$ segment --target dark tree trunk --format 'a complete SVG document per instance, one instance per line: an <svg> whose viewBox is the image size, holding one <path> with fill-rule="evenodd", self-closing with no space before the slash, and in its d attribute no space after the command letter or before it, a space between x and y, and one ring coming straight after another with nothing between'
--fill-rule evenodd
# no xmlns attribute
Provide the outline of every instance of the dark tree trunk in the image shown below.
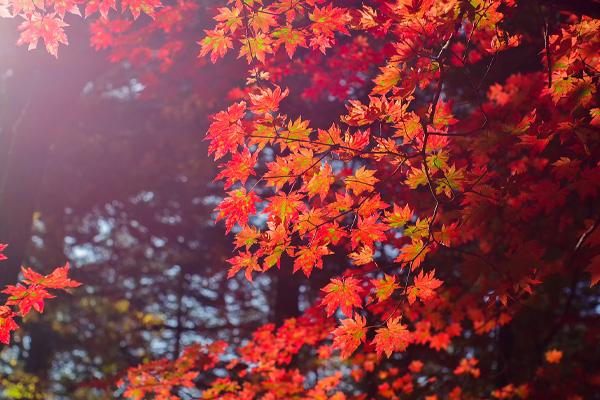
<svg viewBox="0 0 600 400"><path fill-rule="evenodd" d="M513 356L514 342L514 337L510 325L505 325L500 328L498 334L498 370L497 381L496 383L498 387L502 387L510 383L511 383L510 377L511 369L511 360Z"/></svg>
<svg viewBox="0 0 600 400"><path fill-rule="evenodd" d="M185 292L185 273L183 269L179 273L177 280L176 296L177 296L176 326L175 335L175 342L173 354L173 360L177 359L181 352L181 339L183 332L183 323L184 325L183 316L183 299Z"/></svg>
<svg viewBox="0 0 600 400"><path fill-rule="evenodd" d="M299 315L299 297L300 279L298 274L292 274L292 260L286 256L282 256L281 269L271 276L276 280L275 293L274 308L272 316L272 321L279 325L287 318L295 317Z"/></svg>
<svg viewBox="0 0 600 400"><path fill-rule="evenodd" d="M51 362L55 349L54 343L56 343L57 335L48 323L43 321L32 323L27 325L27 329L30 339L30 345L27 358L25 360L25 371L38 377L45 381L51 366Z"/></svg>
<svg viewBox="0 0 600 400"><path fill-rule="evenodd" d="M39 97L35 100L31 99L35 95L31 94L25 99L19 99L14 103L16 116L14 120L3 121L2 132L2 153L0 157L5 161L0 182L0 242L9 243L6 253L8 259L2 267L3 272L0 276L0 288L17 280L20 265L23 261L26 249L30 239L32 218L43 174L49 151L51 138L55 132L56 124L42 109ZM45 127L44 132L40 132L40 127ZM15 87L11 92L19 92ZM21 97L16 95L10 99Z"/></svg>

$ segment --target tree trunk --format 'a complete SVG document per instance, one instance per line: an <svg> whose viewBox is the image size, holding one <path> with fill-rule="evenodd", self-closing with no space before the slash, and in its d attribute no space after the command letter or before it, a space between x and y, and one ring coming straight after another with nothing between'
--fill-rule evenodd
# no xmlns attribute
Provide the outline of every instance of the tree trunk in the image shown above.
<svg viewBox="0 0 600 400"><path fill-rule="evenodd" d="M299 314L299 294L300 282L298 274L292 274L292 261L290 257L283 255L281 263L281 270L277 270L273 277L276 281L275 294L275 301L273 306L272 321L278 325L282 324L285 319L298 316Z"/></svg>

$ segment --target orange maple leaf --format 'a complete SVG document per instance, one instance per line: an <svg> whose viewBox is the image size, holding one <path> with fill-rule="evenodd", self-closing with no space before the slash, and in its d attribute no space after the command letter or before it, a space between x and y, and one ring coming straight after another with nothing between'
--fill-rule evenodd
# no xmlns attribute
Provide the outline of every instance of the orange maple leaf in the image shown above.
<svg viewBox="0 0 600 400"><path fill-rule="evenodd" d="M242 27L243 23L242 16L240 16L240 11L238 8L234 8L230 9L225 7L221 7L216 10L220 13L213 18L214 20L220 22L219 27L220 27L233 33L237 30L238 27Z"/></svg>
<svg viewBox="0 0 600 400"><path fill-rule="evenodd" d="M396 282L396 277L384 273L384 277L381 279L375 279L371 281L375 287L376 293L375 293L378 300L380 302L387 300L392 295L394 291L401 286Z"/></svg>
<svg viewBox="0 0 600 400"><path fill-rule="evenodd" d="M425 258L426 255L429 251L429 247L426 246L423 241L419 239L420 240L413 240L411 244L405 246L401 249L400 254L396 257L395 262L403 262L411 265L411 270L418 268Z"/></svg>
<svg viewBox="0 0 600 400"><path fill-rule="evenodd" d="M250 65L254 57L263 63L265 63L265 57L267 53L272 53L272 41L270 37L259 31L255 36L251 36L240 39L242 46L239 53L238 58L245 56L247 61Z"/></svg>
<svg viewBox="0 0 600 400"><path fill-rule="evenodd" d="M441 286L443 282L435 278L434 277L435 270L432 270L429 274L424 274L422 270L414 280L414 285L409 287L407 291L408 293L408 300L410 304L413 304L417 297L425 301L433 297L435 293L434 290Z"/></svg>
<svg viewBox="0 0 600 400"><path fill-rule="evenodd" d="M351 317L354 308L360 308L362 302L360 280L350 277L340 279L333 278L330 283L320 290L328 294L323 299L321 303L326 309L327 316L331 316L339 306L344 314Z"/></svg>
<svg viewBox="0 0 600 400"><path fill-rule="evenodd" d="M228 234L236 223L243 227L247 224L249 216L256 211L256 204L259 200L259 197L253 192L246 192L246 188L242 188L228 192L229 196L223 200L219 206L214 210L219 212L218 213L215 220L225 219L226 231Z"/></svg>
<svg viewBox="0 0 600 400"><path fill-rule="evenodd" d="M212 63L216 63L219 58L224 57L229 49L233 48L233 43L231 38L225 34L224 30L220 29L213 30L205 30L206 36L202 40L196 43L201 44L201 49L198 57L202 57L206 55L210 52L211 53L210 58Z"/></svg>
<svg viewBox="0 0 600 400"><path fill-rule="evenodd" d="M24 284L37 285L52 289L61 289L79 287L81 283L68 278L68 274L70 267L69 263L66 263L65 266L56 268L48 275L44 276L36 272L29 268L23 267L21 268L24 278Z"/></svg>
<svg viewBox="0 0 600 400"><path fill-rule="evenodd" d="M252 271L262 271L262 269L258 263L258 257L250 252L246 251L244 252L240 252L238 255L227 260L232 266L229 270L227 277L230 278L236 274L242 269L246 268L245 275L247 280L251 282L253 281L252 276Z"/></svg>
<svg viewBox="0 0 600 400"><path fill-rule="evenodd" d="M414 373L419 373L422 369L424 365L424 364L422 361L418 360L412 360L408 367L409 371L413 372Z"/></svg>
<svg viewBox="0 0 600 400"><path fill-rule="evenodd" d="M356 249L360 243L361 243L369 247L373 247L375 242L384 241L386 237L384 232L388 229L386 225L378 222L379 214L374 214L364 218L359 217L356 229L353 229L351 233L351 244L353 249Z"/></svg>
<svg viewBox="0 0 600 400"><path fill-rule="evenodd" d="M322 164L319 171L314 174L306 184L305 190L307 191L310 198L318 194L322 202L329 192L331 185L334 183L335 179L333 175L331 165L327 164Z"/></svg>
<svg viewBox="0 0 600 400"><path fill-rule="evenodd" d="M359 195L363 192L372 190L374 185L380 180L374 176L376 170L368 170L362 165L358 170L356 170L355 174L346 178L345 181L347 191L352 191L355 195Z"/></svg>
<svg viewBox="0 0 600 400"><path fill-rule="evenodd" d="M357 349L360 344L365 342L366 338L366 319L359 315L354 316L356 317L342 320L341 325L333 331L333 346L341 350L341 358L343 359L347 358Z"/></svg>
<svg viewBox="0 0 600 400"><path fill-rule="evenodd" d="M408 204L402 208L395 203L391 212L387 211L385 212L386 222L393 228L400 228L404 226L408 222L412 219L413 215L413 211L409 208Z"/></svg>
<svg viewBox="0 0 600 400"><path fill-rule="evenodd" d="M372 262L374 253L373 248L369 246L363 246L356 252L350 253L349 256L353 263L358 266L368 264Z"/></svg>
<svg viewBox="0 0 600 400"><path fill-rule="evenodd" d="M333 253L326 245L322 246L301 246L301 247L296 254L296 258L294 262L293 272L296 272L301 269L308 279L309 278L314 267L321 269L323 268L323 262L322 257Z"/></svg>
<svg viewBox="0 0 600 400"><path fill-rule="evenodd" d="M454 374L458 375L467 374L471 374L474 378L478 378L480 375L480 369L476 367L479 361L475 358L463 358L460 362L456 369L454 370Z"/></svg>
<svg viewBox="0 0 600 400"><path fill-rule="evenodd" d="M388 358L396 351L404 351L410 342L411 338L410 332L408 330L406 325L400 324L400 317L388 320L385 327L377 329L375 337L372 342L375 346L377 355L380 356L384 351Z"/></svg>
<svg viewBox="0 0 600 400"><path fill-rule="evenodd" d="M267 88L262 89L256 94L249 93L251 101L251 105L250 109L254 112L261 114L266 114L278 111L280 102L289 94L289 90L287 88L282 91L280 87L277 86L274 90Z"/></svg>

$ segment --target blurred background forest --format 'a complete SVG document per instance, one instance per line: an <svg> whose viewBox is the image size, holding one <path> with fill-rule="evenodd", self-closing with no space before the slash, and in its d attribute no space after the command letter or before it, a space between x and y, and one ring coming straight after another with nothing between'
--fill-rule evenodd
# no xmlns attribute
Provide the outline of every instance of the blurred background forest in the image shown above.
<svg viewBox="0 0 600 400"><path fill-rule="evenodd" d="M30 52L16 45L18 20L0 19L0 242L9 243L0 276L1 286L16 282L21 264L45 273L69 260L73 266L73 278L83 283L74 295L62 295L53 300L44 313L29 316L11 344L0 349L0 392L3 398L78 399L106 398L106 391L126 368L157 357L174 357L189 343L222 339L232 344L243 342L255 328L267 322L278 322L297 314L317 297L319 288L347 267L348 260L331 255L322 271L317 271L309 281L299 274L292 275L289 263L281 265L288 273L260 274L250 286L241 274L227 281L226 259L230 257L233 246L222 225L213 223L213 210L224 190L212 182L217 166L207 156L207 143L203 141L210 115L228 106L245 83L246 62L230 54L215 66L198 57L198 41L214 13L213 2L198 2L199 8L190 12L180 30L152 40L147 55L130 51L146 38L124 40L123 48L99 51L91 47L87 22L77 17L69 20L69 46L62 46L58 60L41 51ZM339 77L344 57L328 57L328 76L304 75L297 62L281 73L286 75L286 85L304 96L291 96L285 108L323 128L332 124L327 115L339 115L344 106L339 97L365 98L382 56L357 37L348 37L338 53L365 60L362 68ZM503 81L510 72L539 70L538 54L542 40L531 15L524 13L522 26L533 31L531 45L508 51L489 74L486 83ZM170 59L167 48L177 38L184 48ZM596 302L575 305L583 314L593 312ZM563 282L546 288L553 298L560 295ZM318 54L300 60L306 65L323 62ZM539 320L553 317L550 309L535 314ZM488 66L483 63L473 66L476 75ZM522 320L531 322L531 315L524 315Z"/></svg>

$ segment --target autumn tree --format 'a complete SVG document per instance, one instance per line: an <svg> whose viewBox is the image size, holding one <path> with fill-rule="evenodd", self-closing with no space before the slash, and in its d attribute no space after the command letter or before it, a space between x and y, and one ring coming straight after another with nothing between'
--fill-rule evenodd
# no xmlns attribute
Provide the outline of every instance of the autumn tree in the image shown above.
<svg viewBox="0 0 600 400"><path fill-rule="evenodd" d="M598 391L597 292L600 241L598 194L600 184L598 82L600 39L597 11L581 2L411 0L362 2L357 1L228 1L214 9L214 22L198 40L199 56L216 63L233 52L249 65L244 87L231 91L232 104L213 115L207 131L208 151L218 164L224 195L214 214L232 238L236 251L228 260L230 278L242 274L250 284L262 273L303 276L304 298L292 296L295 307L302 306L303 315L259 328L247 344L230 348L223 342L191 346L175 359L151 361L131 369L117 384L125 397L250 399L441 398L590 398ZM118 13L113 2L81 2L86 15L101 14L91 25L93 47L109 50L111 60L136 65L157 61L167 69L194 44L181 41L195 3L123 2ZM34 47L40 38L53 56L67 40L63 14L79 12L78 3L23 6L8 0L6 12L24 18L19 43ZM154 18L138 23L141 11ZM148 80L160 88L160 76Z"/></svg>

